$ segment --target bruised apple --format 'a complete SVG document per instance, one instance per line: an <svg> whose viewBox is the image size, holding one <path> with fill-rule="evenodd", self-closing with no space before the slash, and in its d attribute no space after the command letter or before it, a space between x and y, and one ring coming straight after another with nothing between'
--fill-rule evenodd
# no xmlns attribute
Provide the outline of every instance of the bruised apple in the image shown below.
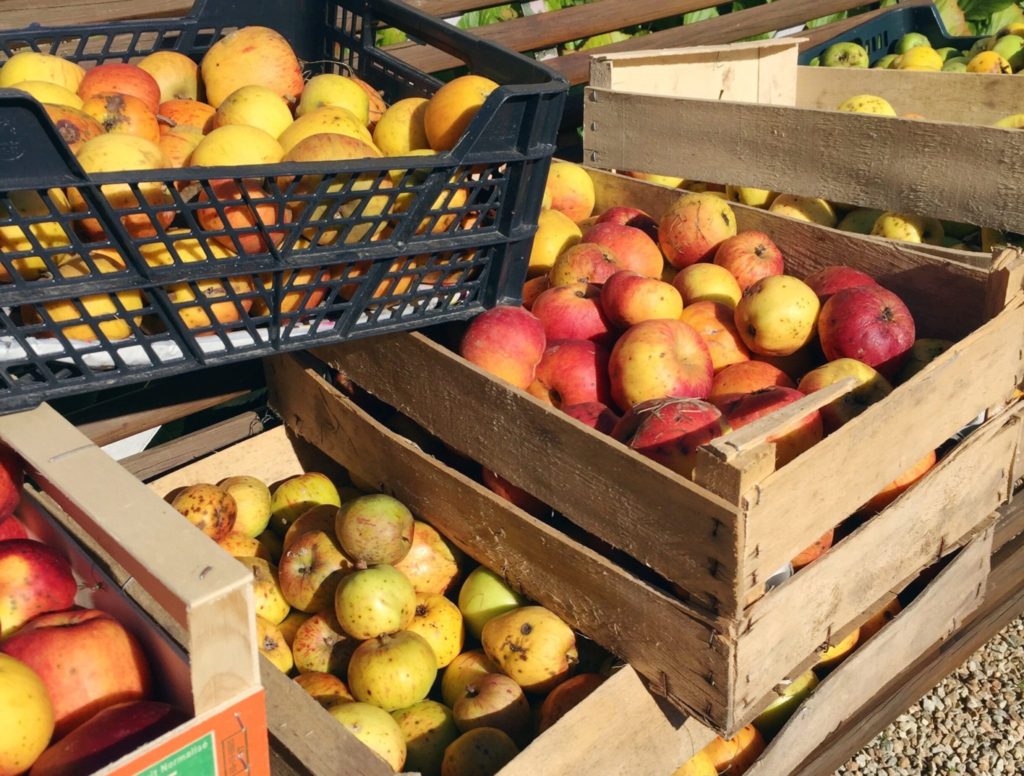
<svg viewBox="0 0 1024 776"><path fill-rule="evenodd" d="M578 660L575 635L570 627L555 614L541 606L523 606L497 616L487 622L482 631L481 640L485 651L501 670L527 692L546 692L565 680Z"/></svg>
<svg viewBox="0 0 1024 776"><path fill-rule="evenodd" d="M698 399L667 398L644 401L634 406L623 417L612 433L613 437L645 456L692 480L697 448L730 430L727 420L716 406Z"/></svg>
<svg viewBox="0 0 1024 776"><path fill-rule="evenodd" d="M604 348L588 340L558 340L550 343L537 367L535 379L527 391L542 401L559 408L570 405L592 402L610 403L610 392L608 374L609 354Z"/></svg>
<svg viewBox="0 0 1024 776"><path fill-rule="evenodd" d="M909 309L896 294L876 284L871 284L842 289L831 296L822 308L818 323L818 332L824 354L830 360L847 357L856 359L873 367L886 377L892 380L907 360L915 339L915 325Z"/></svg>
<svg viewBox="0 0 1024 776"><path fill-rule="evenodd" d="M237 506L233 496L213 484L201 483L187 487L175 496L171 505L192 524L215 541L220 541L230 533L234 525L237 513Z"/></svg>
<svg viewBox="0 0 1024 776"><path fill-rule="evenodd" d="M427 641L436 656L438 670L447 667L462 650L464 639L464 628L463 617L460 610L451 600L440 594L417 594L415 614L411 622L406 626L406 630L419 634Z"/></svg>
<svg viewBox="0 0 1024 776"><path fill-rule="evenodd" d="M711 193L692 193L684 196L674 202L659 222L659 238L661 250L669 264L678 269L703 261L710 260L721 243L738 233L734 212L725 200Z"/></svg>
<svg viewBox="0 0 1024 776"><path fill-rule="evenodd" d="M485 312L473 319L463 336L460 347L460 355L475 365L521 389L526 389L533 382L536 368L544 353L546 345L545 329L541 320L533 313L521 308L509 306L499 306Z"/></svg>
<svg viewBox="0 0 1024 776"><path fill-rule="evenodd" d="M641 402L669 397L704 398L709 394L713 378L713 363L707 346L694 328L680 321L655 320L640 323L628 329L616 343L612 351L609 364L612 396L619 407L626 410Z"/></svg>

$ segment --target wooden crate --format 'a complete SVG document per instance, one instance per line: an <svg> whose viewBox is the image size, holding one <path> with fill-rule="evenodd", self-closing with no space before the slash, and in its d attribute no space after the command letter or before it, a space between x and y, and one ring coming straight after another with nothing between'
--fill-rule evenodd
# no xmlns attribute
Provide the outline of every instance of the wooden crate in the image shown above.
<svg viewBox="0 0 1024 776"><path fill-rule="evenodd" d="M103 769L102 773L121 776L143 772L162 773L186 766L223 774L270 774L264 696L258 676L253 597L248 573L188 527L174 510L153 497L145 487L45 404L34 410L0 418L0 438L22 456L32 480L40 485L41 492L28 485L18 513L35 535L65 553L83 584L77 603L110 611L141 639L157 679L174 703L192 715L188 722Z"/></svg>
<svg viewBox="0 0 1024 776"><path fill-rule="evenodd" d="M1024 168L1024 132L986 126L1019 110L1024 101L1024 80L1010 77L986 77L973 74L797 67L798 43L779 38L773 41L594 57L584 104L584 160L598 168L654 172L817 197L839 202L953 220L980 226L1024 232L1024 208L1016 172ZM927 121L835 111L843 100L861 94L874 94L889 99L898 112L925 114Z"/></svg>
<svg viewBox="0 0 1024 776"><path fill-rule="evenodd" d="M664 594L665 584L647 585L649 639L630 639L630 612L604 613L608 623L595 636L656 684L659 692L720 730L733 731L752 717L779 680L806 662L815 649L857 626L890 589L973 532L981 520L1009 495L1018 429L1017 415L999 413L1024 375L1024 295L1020 294L1024 258L1006 251L990 271L941 261L888 242L865 239L752 210L736 210L740 229L763 228L778 242L792 274L803 276L831 263L847 263L873 275L909 303L921 335L953 338L958 344L914 378L784 468L772 472L773 453L763 441L778 420L767 420L728 435L701 449L696 484L670 472L489 375L420 333L314 351L320 358L457 449L537 496L581 527L686 592L685 600ZM747 601L771 573L842 521L888 483L979 415L990 411L991 421L945 458L920 484L783 586L748 606ZM678 192L595 170L599 209L628 203L660 216ZM820 403L815 394L794 405L792 416Z"/></svg>
<svg viewBox="0 0 1024 776"><path fill-rule="evenodd" d="M155 479L148 486L160 496L199 481L216 481L231 473L246 473L272 483L311 469L342 476L340 467L402 500L472 557L516 581L526 594L546 604L557 586L557 601L574 603L553 607L571 623L577 607L606 606L606 600L576 593L572 586L583 580L565 572L592 564L603 573L613 573L598 557L527 516L509 514L504 503L480 485L430 458L356 406L290 355L269 362L270 389L286 423ZM588 698L538 738L501 771L502 776L570 776L584 772L608 774L667 774L710 740L711 732L694 723L670 722L632 669L628 666L615 673ZM345 776L386 776L392 770L335 721L299 686L263 659L270 734L313 774L338 774L338 762L347 762ZM545 573L541 557L551 558L556 569ZM505 531L505 541L496 544L495 535ZM620 609L630 602L621 599L615 603ZM534 573L523 573L532 564Z"/></svg>

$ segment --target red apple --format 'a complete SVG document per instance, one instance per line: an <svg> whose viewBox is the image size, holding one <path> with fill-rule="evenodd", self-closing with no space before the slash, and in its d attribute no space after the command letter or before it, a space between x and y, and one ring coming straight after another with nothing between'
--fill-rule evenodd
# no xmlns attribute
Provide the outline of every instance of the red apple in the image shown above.
<svg viewBox="0 0 1024 776"><path fill-rule="evenodd" d="M773 386L764 388L718 405L733 429L737 429L803 398L804 394L793 388ZM821 416L817 409L803 418L788 431L768 437L768 441L776 443L776 467L780 468L823 439L823 428Z"/></svg>
<svg viewBox="0 0 1024 776"><path fill-rule="evenodd" d="M621 267L649 277L660 278L664 267L664 260L657 244L644 230L623 224L606 221L597 223L585 232L582 237L582 242L595 243L609 249Z"/></svg>
<svg viewBox="0 0 1024 776"><path fill-rule="evenodd" d="M531 494L515 485L491 470L484 467L482 471L482 479L485 486L499 496L528 513L538 517L546 515L551 511L549 507Z"/></svg>
<svg viewBox="0 0 1024 776"><path fill-rule="evenodd" d="M665 319L678 320L683 312L683 300L680 292L671 284L656 278L629 270L623 270L612 275L602 287L600 300L602 308L612 324L619 328L624 329L647 320Z"/></svg>
<svg viewBox="0 0 1024 776"><path fill-rule="evenodd" d="M775 366L762 361L751 360L730 365L715 374L708 400L720 407L725 403L751 392L772 386L795 387L794 383L785 372Z"/></svg>
<svg viewBox="0 0 1024 776"><path fill-rule="evenodd" d="M160 104L160 87L156 80L147 72L136 65L124 63L108 63L98 65L87 71L78 88L78 94L84 101L96 95L106 93L114 93L136 97L142 101L151 114L156 114Z"/></svg>
<svg viewBox="0 0 1024 776"><path fill-rule="evenodd" d="M532 313L541 321L547 341L564 340L589 340L607 346L612 338L612 327L600 305L600 289L597 285L579 283L565 286L554 287L540 294L533 304Z"/></svg>
<svg viewBox="0 0 1024 776"><path fill-rule="evenodd" d="M547 290L550 286L549 276L545 274L527 280L524 284L522 294L523 307L527 310L531 310L534 301L542 292Z"/></svg>
<svg viewBox="0 0 1024 776"><path fill-rule="evenodd" d="M78 609L40 615L0 643L0 650L26 663L40 676L54 705L55 737L60 738L105 708L120 703L147 699L151 691L150 669L145 654L136 639L111 615L96 609Z"/></svg>
<svg viewBox="0 0 1024 776"><path fill-rule="evenodd" d="M588 340L564 340L550 342L537 368L535 381L529 386L528 391L537 398L558 408L565 406L587 402L599 402L607 404L610 400L608 369L609 354L604 348Z"/></svg>
<svg viewBox="0 0 1024 776"><path fill-rule="evenodd" d="M877 285L875 280L869 275L854 268L842 265L832 265L824 268L806 277L805 282L818 296L823 305L835 293L846 288L868 285Z"/></svg>
<svg viewBox="0 0 1024 776"><path fill-rule="evenodd" d="M596 223L615 223L639 229L644 232L657 244L658 238L658 229L657 222L647 213L637 208L620 206L616 206L607 209L597 217Z"/></svg>
<svg viewBox="0 0 1024 776"><path fill-rule="evenodd" d="M19 455L6 445L0 445L0 517L11 514L16 508L20 500L24 477L24 465Z"/></svg>
<svg viewBox="0 0 1024 776"><path fill-rule="evenodd" d="M537 730L538 736L550 727L575 706L581 702L602 684L605 677L596 673L582 673L567 680L556 687L545 697L539 708L537 718Z"/></svg>
<svg viewBox="0 0 1024 776"><path fill-rule="evenodd" d="M588 402L562 407L563 412L601 433L610 434L620 418L615 412L605 405L598 402Z"/></svg>
<svg viewBox="0 0 1024 776"><path fill-rule="evenodd" d="M548 275L550 287L554 287L585 283L602 284L613 274L623 268L613 252L607 248L592 242L582 241L566 249L556 258Z"/></svg>
<svg viewBox="0 0 1024 776"><path fill-rule="evenodd" d="M714 405L698 399L666 398L641 402L628 411L613 431L613 437L631 448L682 475L692 479L697 448L730 430L728 423L720 411Z"/></svg>
<svg viewBox="0 0 1024 776"><path fill-rule="evenodd" d="M491 374L504 380L521 389L525 389L533 382L535 369L543 354L546 346L544 327L539 319L529 311L519 307L499 306L483 313L475 318L466 330L460 345L460 355Z"/></svg>
<svg viewBox="0 0 1024 776"><path fill-rule="evenodd" d="M616 343L610 358L609 369L612 396L619 407L626 410L641 402L669 397L686 398L706 398L710 392L714 372L711 356L707 346L696 330L682 321L657 320L640 323L628 329Z"/></svg>
<svg viewBox="0 0 1024 776"><path fill-rule="evenodd" d="M824 354L829 361L841 358L853 358L871 366L890 379L899 371L908 358L915 339L915 325L909 310L899 297L878 285L865 285L843 289L832 295L822 308L818 324L819 337Z"/></svg>
<svg viewBox="0 0 1024 776"><path fill-rule="evenodd" d="M725 268L736 278L741 290L745 290L762 278L774 275L781 275L784 271L784 260L781 252L768 235L759 231L744 231L722 242L715 252L714 263Z"/></svg>
<svg viewBox="0 0 1024 776"><path fill-rule="evenodd" d="M661 249L670 266L680 269L700 261L710 261L719 245L727 239L737 234L736 220L733 210L725 200L711 193L691 193L676 200L662 217L659 223L659 240Z"/></svg>
<svg viewBox="0 0 1024 776"><path fill-rule="evenodd" d="M68 561L54 549L38 541L30 539L8 539L0 543L0 634L7 636L38 615L67 609L73 605L78 588Z"/></svg>
<svg viewBox="0 0 1024 776"><path fill-rule="evenodd" d="M0 517L0 541L11 539L29 539L28 534L24 525L12 514L9 514L4 517Z"/></svg>
<svg viewBox="0 0 1024 776"><path fill-rule="evenodd" d="M97 771L184 723L189 718L182 711L168 704L154 701L131 701L107 707L80 725L58 742L51 745L33 765L29 776L74 776Z"/></svg>

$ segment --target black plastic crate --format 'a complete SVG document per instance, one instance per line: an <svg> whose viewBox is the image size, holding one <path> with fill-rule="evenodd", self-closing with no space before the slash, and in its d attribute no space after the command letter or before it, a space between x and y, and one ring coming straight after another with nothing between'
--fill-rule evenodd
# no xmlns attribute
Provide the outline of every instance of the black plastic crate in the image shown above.
<svg viewBox="0 0 1024 776"><path fill-rule="evenodd" d="M461 57L473 72L503 84L488 99L454 149L439 155L250 167L197 168L86 175L37 101L21 92L0 89L0 239L0 272L7 282L0 284L0 412L9 412L51 398L279 352L468 317L487 307L519 300L565 96L566 82L542 64L488 43L392 0L199 0L189 17L0 32L0 63L20 49L59 54L81 64L136 60L155 50L173 49L197 59L224 33L250 24L271 27L287 37L307 72L353 72L383 92L388 103L410 95L430 96L441 83L373 45L379 24L405 30L412 40ZM17 251L11 235L23 238Z"/></svg>
<svg viewBox="0 0 1024 776"><path fill-rule="evenodd" d="M902 7L895 7L819 45L801 52L799 59L799 64L808 65L815 57L820 57L827 48L835 43L854 42L867 49L871 65L886 54L894 53L893 48L900 38L911 32L917 32L926 36L935 48L953 47L962 50L969 50L980 37L959 37L950 35L935 4Z"/></svg>

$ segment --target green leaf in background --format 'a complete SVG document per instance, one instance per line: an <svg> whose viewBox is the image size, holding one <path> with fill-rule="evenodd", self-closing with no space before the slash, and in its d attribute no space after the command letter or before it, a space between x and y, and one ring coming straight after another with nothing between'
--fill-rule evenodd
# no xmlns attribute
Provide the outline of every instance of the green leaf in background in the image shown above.
<svg viewBox="0 0 1024 776"><path fill-rule="evenodd" d="M1002 29L1012 23L1020 23L1024 22L1024 11L1019 5L1012 5L1002 11L996 13L980 24L983 26L979 29L976 34L987 36L996 34Z"/></svg>
<svg viewBox="0 0 1024 776"><path fill-rule="evenodd" d="M848 13L844 11L810 20L806 24L806 29L812 29L830 24L848 18Z"/></svg>
<svg viewBox="0 0 1024 776"><path fill-rule="evenodd" d="M962 10L966 18L971 19L979 19L983 20L1014 5L1016 0L958 0L958 4Z"/></svg>
<svg viewBox="0 0 1024 776"><path fill-rule="evenodd" d="M716 7L712 7L705 9L699 10L687 13L682 16L682 25L691 24L717 17L720 15Z"/></svg>
<svg viewBox="0 0 1024 776"><path fill-rule="evenodd" d="M621 41L628 40L631 36L621 31L614 31L612 32L596 35L586 39L583 44L576 49L581 51L608 45Z"/></svg>
<svg viewBox="0 0 1024 776"><path fill-rule="evenodd" d="M456 25L463 29L471 29L518 17L519 13L513 5L509 4L464 13Z"/></svg>
<svg viewBox="0 0 1024 776"><path fill-rule="evenodd" d="M406 33L400 30L393 28L384 28L377 31L376 36L376 44L379 48L397 44L403 42L407 39Z"/></svg>
<svg viewBox="0 0 1024 776"><path fill-rule="evenodd" d="M955 36L969 36L973 34L973 31L968 24L962 9L956 0L935 0L935 4L939 11L942 20L949 34Z"/></svg>

